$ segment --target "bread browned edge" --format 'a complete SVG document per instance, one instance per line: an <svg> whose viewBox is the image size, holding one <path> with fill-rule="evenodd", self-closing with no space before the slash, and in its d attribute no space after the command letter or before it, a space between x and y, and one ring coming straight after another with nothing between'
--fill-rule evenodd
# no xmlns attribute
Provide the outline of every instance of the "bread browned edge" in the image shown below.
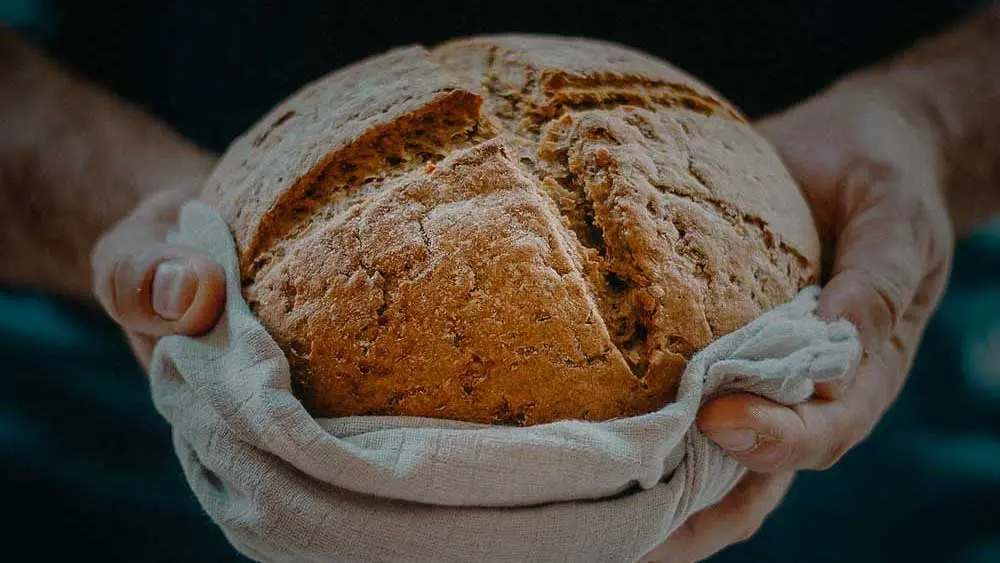
<svg viewBox="0 0 1000 563"><path fill-rule="evenodd" d="M422 118L450 112L462 122L447 125L457 133L468 125L477 126L481 97L441 73L420 47L407 47L355 63L302 88L271 111L230 146L206 184L202 199L217 206L231 224L245 274L251 274L261 266L253 264L275 240L285 235L318 197L337 197L350 190L349 182L361 183L369 171L380 166L396 168L407 128ZM352 171L343 167L348 160L371 162ZM383 78L366 82L366 77Z"/></svg>
<svg viewBox="0 0 1000 563"><path fill-rule="evenodd" d="M339 213L371 196L358 185L375 176L381 186L391 178L420 172L422 166L447 157L452 151L474 146L502 131L506 140L520 149L518 164L540 179L541 191L551 198L570 197L569 205L557 205L579 242L589 289L601 304L602 316L614 309L618 321L629 325L615 344L640 380L648 367L650 355L664 352L687 357L705 343L705 338L682 338L648 347L649 329L627 318L639 315L637 300L621 287L634 283L636 271L620 267L624 257L608 247L610 205L599 212L565 157L544 138L575 113L630 106L658 111L672 107L712 119L745 123L745 119L733 106L698 81L665 63L617 46L589 41L526 36L471 38L442 45L429 54L418 47L398 50L337 72L291 97L230 148L206 189L206 199L221 208L236 236L247 288L274 257L275 243L299 237L314 221L314 212ZM674 190L674 194L708 207L741 232L753 232L777 253L792 257L787 266L796 288L816 280L820 247L805 203L783 185L784 208L741 210L739 194L703 197L690 190ZM289 355L301 397L314 410L325 401L310 394L309 344L286 334L278 338ZM501 405L483 405L481 416L465 412L463 420L531 425L567 416L565 412L547 415L537 410L531 418L504 399ZM363 74L388 75L360 105L376 105L382 110L364 122L335 102L356 99L349 91ZM396 403L359 412L320 408L319 415L370 414L410 414L435 416L435 412L409 412ZM644 400L615 414L622 416L647 412L668 400L673 388L656 392L657 405ZM718 191L691 160L687 172L711 194ZM304 113L333 127L310 128L310 121L294 119ZM414 151L413 130L424 131ZM604 52L607 60L594 60L594 52ZM680 370L674 364L671 383L675 383ZM581 403L600 401L597 397L580 397ZM488 117L479 114L485 97ZM563 168L564 174L552 174L552 166ZM761 306L776 305L770 295ZM526 158L534 148L539 158Z"/></svg>

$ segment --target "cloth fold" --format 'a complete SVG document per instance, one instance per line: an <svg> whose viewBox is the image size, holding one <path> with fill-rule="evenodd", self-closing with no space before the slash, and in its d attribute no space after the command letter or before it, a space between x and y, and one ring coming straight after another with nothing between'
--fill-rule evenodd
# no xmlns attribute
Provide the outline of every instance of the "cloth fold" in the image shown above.
<svg viewBox="0 0 1000 563"><path fill-rule="evenodd" d="M806 288L794 299L708 346L689 361L675 402L652 414L598 423L568 421L523 428L500 427L408 417L354 417L314 420L292 394L287 360L242 298L235 246L224 220L207 206L195 201L184 206L173 242L206 251L225 268L228 283L226 309L216 328L200 338L172 336L159 340L150 372L155 406L172 426L174 445L189 483L205 511L240 552L262 561L405 561L410 562L633 561L650 551L691 514L718 501L745 474L741 466L698 432L693 420L700 405L708 399L729 392L752 392L789 405L809 399L815 383L845 377L856 367L862 351L854 328L845 321L826 323L815 316L818 288Z"/></svg>

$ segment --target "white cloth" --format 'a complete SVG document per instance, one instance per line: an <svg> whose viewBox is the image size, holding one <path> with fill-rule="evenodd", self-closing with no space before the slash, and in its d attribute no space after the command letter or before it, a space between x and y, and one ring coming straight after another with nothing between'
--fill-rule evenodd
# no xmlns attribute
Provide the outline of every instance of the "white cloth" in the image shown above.
<svg viewBox="0 0 1000 563"><path fill-rule="evenodd" d="M205 250L225 268L228 282L227 310L212 332L200 338L170 336L157 343L152 366L152 390L157 409L172 424L174 444L185 474L202 506L240 552L261 561L428 562L600 562L636 560L656 546L691 514L718 501L744 473L741 466L698 432L693 422L701 402L725 392L750 391L789 405L811 396L814 382L836 379L854 370L861 353L854 328L847 322L826 323L815 317L817 291L814 287L734 333L719 339L694 357L683 376L677 400L660 411L642 416L599 423L561 422L522 428L500 427L405 417L312 418L292 394L287 360L242 299L236 251L224 220L205 205L191 202L183 210L174 242Z"/></svg>

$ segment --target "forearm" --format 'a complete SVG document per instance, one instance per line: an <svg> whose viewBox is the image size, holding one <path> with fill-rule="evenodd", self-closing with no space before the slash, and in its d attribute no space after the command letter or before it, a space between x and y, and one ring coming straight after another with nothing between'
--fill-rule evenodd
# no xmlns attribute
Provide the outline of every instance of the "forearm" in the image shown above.
<svg viewBox="0 0 1000 563"><path fill-rule="evenodd" d="M0 283L30 286L80 296L90 295L90 252L97 238L146 196L168 188L186 189L195 194L213 165L213 156L187 142L158 121L96 87L66 73L8 31L0 27Z"/></svg>
<svg viewBox="0 0 1000 563"><path fill-rule="evenodd" d="M944 164L943 179L956 232L961 235L1000 214L1000 2L995 2L968 21L937 38L925 41L889 64L889 75L915 93L941 140L941 153Z"/></svg>

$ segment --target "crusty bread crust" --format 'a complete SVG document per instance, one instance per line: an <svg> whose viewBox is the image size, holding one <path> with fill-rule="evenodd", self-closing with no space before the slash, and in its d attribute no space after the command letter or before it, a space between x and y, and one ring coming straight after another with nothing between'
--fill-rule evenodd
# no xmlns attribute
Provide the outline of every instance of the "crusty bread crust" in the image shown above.
<svg viewBox="0 0 1000 563"><path fill-rule="evenodd" d="M396 50L333 73L287 99L228 150L202 194L226 216L238 245L247 301L290 359L296 392L315 416L413 415L488 423L527 425L566 419L602 420L651 412L673 399L680 374L692 353L788 299L819 276L819 240L806 202L774 152L730 103L689 75L665 63L617 45L580 39L507 35L451 41L430 51L417 47Z"/></svg>

